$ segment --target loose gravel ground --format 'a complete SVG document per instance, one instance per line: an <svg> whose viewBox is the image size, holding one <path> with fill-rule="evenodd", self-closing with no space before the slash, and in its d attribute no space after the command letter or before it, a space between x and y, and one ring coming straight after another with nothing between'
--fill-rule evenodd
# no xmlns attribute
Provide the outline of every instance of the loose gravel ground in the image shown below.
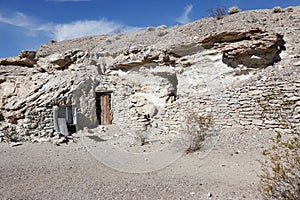
<svg viewBox="0 0 300 200"><path fill-rule="evenodd" d="M211 152L203 158L199 158L199 153L184 155L170 165L161 170L139 174L116 171L104 165L89 153L86 147L79 138L76 143L72 142L58 146L48 143L36 144L24 143L19 146L12 147L4 143L0 144L0 199L106 199L229 199L261 199L257 189L259 180L257 176L260 172L260 166L257 160L261 158L261 151L265 146L269 134L255 131L246 133L241 129L232 129L223 131L218 143L213 147Z"/></svg>

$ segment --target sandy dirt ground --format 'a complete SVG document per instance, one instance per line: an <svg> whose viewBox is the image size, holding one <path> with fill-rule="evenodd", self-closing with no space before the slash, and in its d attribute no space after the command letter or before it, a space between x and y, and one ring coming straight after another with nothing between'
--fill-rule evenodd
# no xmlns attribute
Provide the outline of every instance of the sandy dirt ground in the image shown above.
<svg viewBox="0 0 300 200"><path fill-rule="evenodd" d="M262 159L261 150L266 147L270 133L258 131L245 132L240 128L222 131L218 141L207 155L201 156L201 151L193 154L183 155L175 161L162 169L146 173L129 173L115 170L105 165L89 152L89 147L79 138L73 142L58 146L48 143L37 144L25 143L19 146L12 147L5 143L0 143L0 199L104 199L210 199L261 199L258 189L260 166L258 160Z"/></svg>

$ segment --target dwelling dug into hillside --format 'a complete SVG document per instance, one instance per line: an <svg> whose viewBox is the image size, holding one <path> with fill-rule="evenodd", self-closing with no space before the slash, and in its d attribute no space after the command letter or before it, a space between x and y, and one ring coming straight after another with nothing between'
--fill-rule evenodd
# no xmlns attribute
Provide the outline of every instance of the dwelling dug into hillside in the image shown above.
<svg viewBox="0 0 300 200"><path fill-rule="evenodd" d="M0 61L0 80L1 93L0 100L1 140L33 140L40 137L49 138L59 134L67 135L87 127L94 128L100 125L114 124L127 134L145 134L151 138L188 132L191 125L191 116L212 116L213 122L209 130L228 128L237 125L249 128L280 130L284 132L291 132L299 129L299 95L300 83L298 74L291 73L298 69L290 68L283 69L276 67L276 62L280 61L285 42L282 35L257 29L252 29L247 31L235 32L223 32L194 43L176 46L166 50L152 47L136 46L117 53L111 53L90 52L76 49L40 57L37 52L23 52L18 58L4 59ZM289 73L289 82L277 74L282 71Z"/></svg>

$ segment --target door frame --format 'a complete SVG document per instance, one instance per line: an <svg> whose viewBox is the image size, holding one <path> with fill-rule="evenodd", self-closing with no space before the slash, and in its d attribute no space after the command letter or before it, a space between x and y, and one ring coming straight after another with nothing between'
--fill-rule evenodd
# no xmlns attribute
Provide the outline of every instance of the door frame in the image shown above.
<svg viewBox="0 0 300 200"><path fill-rule="evenodd" d="M112 99L113 95L112 91L97 91L95 95L96 99L96 112L97 120L99 125L105 125L112 124L113 117L112 106ZM102 123L102 119L101 118L102 114L101 107L101 97L103 96L108 96L109 98L109 107L111 114L111 119L110 123L106 124Z"/></svg>

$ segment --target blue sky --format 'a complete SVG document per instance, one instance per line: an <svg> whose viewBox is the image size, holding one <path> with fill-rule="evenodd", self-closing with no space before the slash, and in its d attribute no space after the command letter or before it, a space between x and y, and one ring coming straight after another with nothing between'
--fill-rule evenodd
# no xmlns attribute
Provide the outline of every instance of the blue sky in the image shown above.
<svg viewBox="0 0 300 200"><path fill-rule="evenodd" d="M241 10L246 10L270 8L277 6L284 7L300 5L300 0L0 0L0 58L5 57L18 55L21 50L34 50L43 44L47 44L52 39L59 41L89 35L93 35L113 33L117 30L129 31L150 26L154 27L164 24L170 27L175 25L187 23L208 16L208 10L220 6L228 8L232 6L238 6Z"/></svg>

